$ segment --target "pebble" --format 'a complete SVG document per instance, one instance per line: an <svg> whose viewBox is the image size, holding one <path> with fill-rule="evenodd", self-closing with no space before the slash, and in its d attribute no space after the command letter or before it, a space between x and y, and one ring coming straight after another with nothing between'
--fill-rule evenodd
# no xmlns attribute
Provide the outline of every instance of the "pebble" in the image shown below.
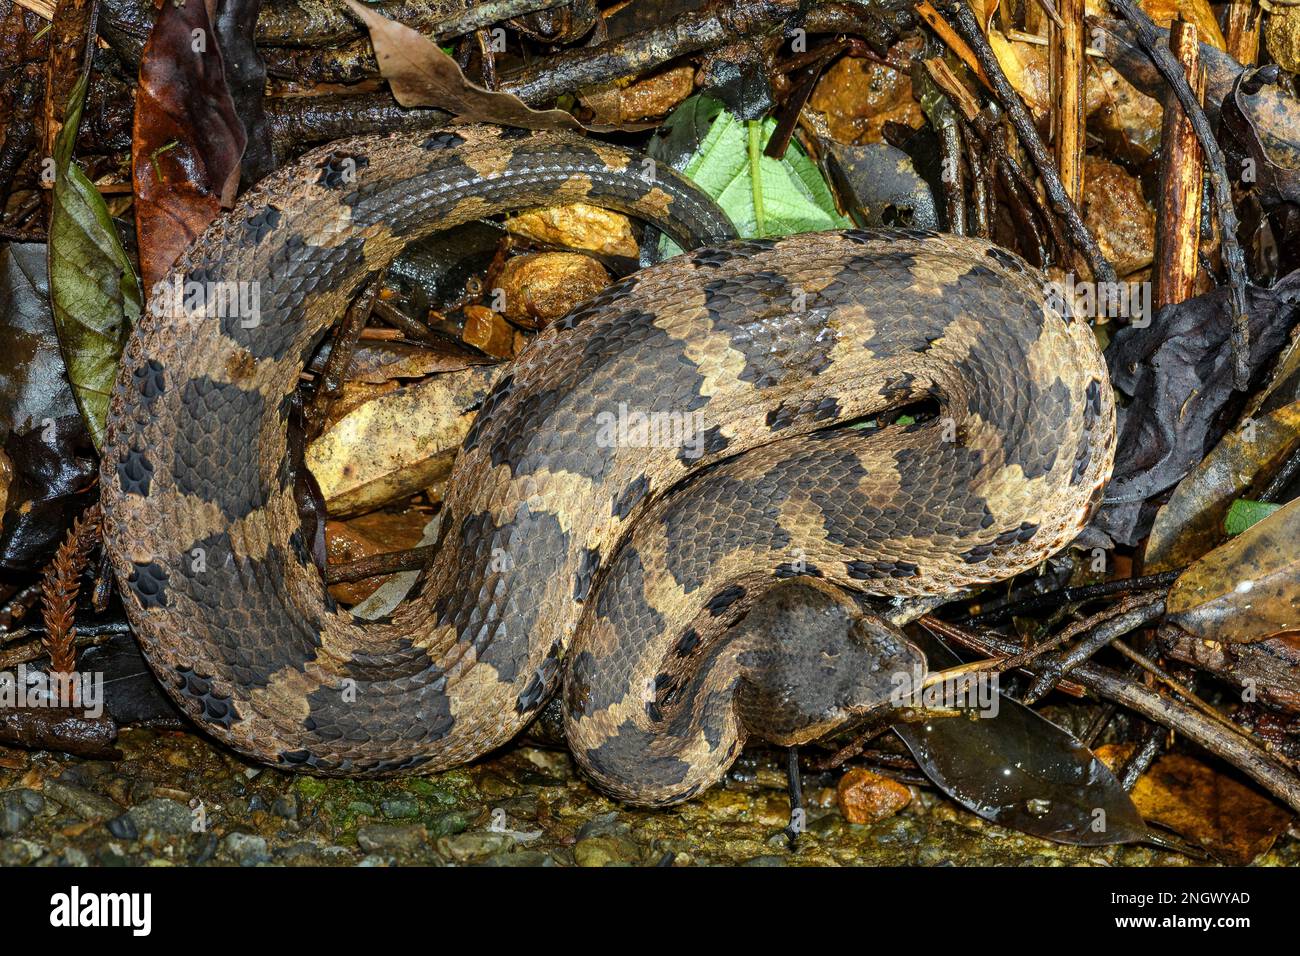
<svg viewBox="0 0 1300 956"><path fill-rule="evenodd" d="M395 851L413 851L426 842L426 833L424 827L417 824L403 825L376 824L360 827L357 831L357 843L366 852Z"/></svg>
<svg viewBox="0 0 1300 956"><path fill-rule="evenodd" d="M296 793L291 791L278 796L271 806L272 814L288 820L297 820L300 812L299 800Z"/></svg>
<svg viewBox="0 0 1300 956"><path fill-rule="evenodd" d="M406 819L416 817L419 812L419 806L416 801L405 798L395 798L382 801L380 807L382 814L389 819Z"/></svg>
<svg viewBox="0 0 1300 956"><path fill-rule="evenodd" d="M128 812L107 822L106 827L112 835L121 839L134 840L139 837L139 830Z"/></svg>
<svg viewBox="0 0 1300 956"><path fill-rule="evenodd" d="M22 831L38 812L45 808L45 800L39 793L25 788L18 788L0 793L0 836L13 836Z"/></svg>
<svg viewBox="0 0 1300 956"><path fill-rule="evenodd" d="M266 839L263 837L236 831L228 834L221 843L223 851L242 866L251 866L270 861L270 856Z"/></svg>
<svg viewBox="0 0 1300 956"><path fill-rule="evenodd" d="M46 780L43 789L44 795L53 800L84 820L92 821L112 818L121 814L123 808L111 799L79 786L56 780Z"/></svg>
<svg viewBox="0 0 1300 956"><path fill-rule="evenodd" d="M0 865L7 866L19 866L28 864L42 857L46 851L44 847L32 841L20 838L13 838L0 841Z"/></svg>
<svg viewBox="0 0 1300 956"><path fill-rule="evenodd" d="M911 790L906 785L862 768L852 768L840 780L837 788L839 805L845 819L854 824L872 823L892 816L907 806L911 799Z"/></svg>
<svg viewBox="0 0 1300 956"><path fill-rule="evenodd" d="M612 865L622 865L636 862L638 847L629 841L610 836L595 836L579 840L574 847L575 862L581 867L600 867Z"/></svg>
<svg viewBox="0 0 1300 956"><path fill-rule="evenodd" d="M189 808L168 798L153 798L131 809L127 814L139 833L155 832L170 835L183 835L191 832L193 816Z"/></svg>
<svg viewBox="0 0 1300 956"><path fill-rule="evenodd" d="M506 834L477 831L442 837L437 842L438 853L459 862L481 859L510 850L514 845L514 838Z"/></svg>

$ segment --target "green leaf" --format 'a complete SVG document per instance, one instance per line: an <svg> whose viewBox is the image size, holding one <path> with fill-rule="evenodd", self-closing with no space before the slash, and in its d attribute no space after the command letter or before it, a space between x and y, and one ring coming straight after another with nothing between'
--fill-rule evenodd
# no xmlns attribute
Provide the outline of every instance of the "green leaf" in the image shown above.
<svg viewBox="0 0 1300 956"><path fill-rule="evenodd" d="M1233 536L1240 534L1281 507L1277 504L1262 502L1246 499L1236 499L1232 503L1224 520L1224 527L1227 534Z"/></svg>
<svg viewBox="0 0 1300 956"><path fill-rule="evenodd" d="M80 120L88 79L83 75L71 92L64 124L54 146L55 185L53 189L48 251L50 289L55 325L75 399L97 450L102 443L109 398L115 380L120 355L141 309L142 296L136 273L116 231L102 196L71 157Z"/></svg>
<svg viewBox="0 0 1300 956"><path fill-rule="evenodd" d="M776 120L742 121L707 97L696 95L681 104L667 122L669 140L702 133L706 123L710 124L698 146L680 170L720 204L743 238L757 238L852 227L852 223L838 213L830 191L818 169L794 140L781 161L761 153L776 127ZM681 250L665 238L663 250L665 256L678 254Z"/></svg>

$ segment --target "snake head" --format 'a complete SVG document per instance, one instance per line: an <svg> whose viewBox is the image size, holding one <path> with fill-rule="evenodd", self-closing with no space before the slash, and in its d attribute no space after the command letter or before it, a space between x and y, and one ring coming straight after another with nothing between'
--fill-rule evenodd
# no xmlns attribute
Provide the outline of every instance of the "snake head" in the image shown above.
<svg viewBox="0 0 1300 956"><path fill-rule="evenodd" d="M797 583L774 590L742 623L752 644L738 656L745 675L736 702L746 729L752 734L780 746L793 746L823 738L882 708L892 707L898 686L924 672L925 658L895 626L876 616L863 613L853 601L826 588Z"/></svg>

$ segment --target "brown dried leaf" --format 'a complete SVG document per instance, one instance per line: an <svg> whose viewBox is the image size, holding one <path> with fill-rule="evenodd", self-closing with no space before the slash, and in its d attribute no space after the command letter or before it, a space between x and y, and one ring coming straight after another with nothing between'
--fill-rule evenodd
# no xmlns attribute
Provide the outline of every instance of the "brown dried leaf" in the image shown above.
<svg viewBox="0 0 1300 956"><path fill-rule="evenodd" d="M433 107L451 112L461 121L489 123L538 130L583 130L582 125L570 114L558 109L534 110L513 94L491 91L469 80L456 62L432 41L415 30L386 18L355 0L346 0L347 5L369 30L381 73L388 82L397 101L404 107Z"/></svg>
<svg viewBox="0 0 1300 956"><path fill-rule="evenodd" d="M315 476L331 515L347 514L374 509L413 494L446 477L459 447L496 374L493 367L472 367L386 392L351 409L308 446L305 462Z"/></svg>
<svg viewBox="0 0 1300 956"><path fill-rule="evenodd" d="M389 342L379 341L362 343L351 356L346 375L348 382L379 384L400 378L422 378L430 375L462 370L472 366L484 364L488 361L448 337L446 344L441 341L419 345L403 342Z"/></svg>
<svg viewBox="0 0 1300 956"><path fill-rule="evenodd" d="M1269 849L1290 824L1291 814L1255 791L1189 756L1169 753L1159 758L1148 772L1141 776L1132 792L1132 799L1145 820L1164 826L1202 846L1219 858L1237 865L1246 865ZM1122 761L1124 747L1106 744L1098 753L1107 752L1104 759Z"/></svg>
<svg viewBox="0 0 1300 956"><path fill-rule="evenodd" d="M247 139L227 86L224 67L212 27L215 0L209 2L164 3L142 54L135 105L132 158L139 257L144 288L147 294L169 270L178 256L235 197L239 182L240 163Z"/></svg>

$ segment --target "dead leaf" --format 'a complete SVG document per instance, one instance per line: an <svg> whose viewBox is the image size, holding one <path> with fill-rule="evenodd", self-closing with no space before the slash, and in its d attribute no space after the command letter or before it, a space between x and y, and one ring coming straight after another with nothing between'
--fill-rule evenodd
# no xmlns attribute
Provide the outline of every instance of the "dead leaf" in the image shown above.
<svg viewBox="0 0 1300 956"><path fill-rule="evenodd" d="M1178 485L1170 499L1157 513L1146 548L1144 570L1151 573L1184 566L1202 556L1224 539L1223 522L1233 501L1238 498L1262 476L1267 477L1289 457L1300 443L1300 402L1294 402L1266 416L1250 420L1246 428L1227 434L1207 457Z"/></svg>
<svg viewBox="0 0 1300 956"><path fill-rule="evenodd" d="M1140 777L1132 792L1133 800L1144 819L1161 825L1204 847L1219 858L1237 865L1246 865L1269 849L1290 823L1292 815L1262 795L1194 758L1179 754L1168 754L1160 757L1148 771ZM1122 762L1127 746L1107 745L1097 751L1104 760Z"/></svg>
<svg viewBox="0 0 1300 956"><path fill-rule="evenodd" d="M473 367L439 376L382 394L357 406L328 427L307 449L306 463L317 480L331 516L374 509L413 494L445 478L478 406L486 396L497 371L493 367Z"/></svg>
<svg viewBox="0 0 1300 956"><path fill-rule="evenodd" d="M216 0L183 4L164 3L142 55L135 105L132 159L139 256L144 289L148 292L169 270L179 255L236 196L246 136L226 83L224 67L211 24Z"/></svg>
<svg viewBox="0 0 1300 956"><path fill-rule="evenodd" d="M487 123L538 130L558 130L583 131L583 126L570 114L559 109L534 110L513 94L491 91L469 80L456 62L432 41L415 30L386 18L355 0L344 1L369 30L382 76L387 80L398 103L405 107L433 107L451 112L461 121Z"/></svg>

